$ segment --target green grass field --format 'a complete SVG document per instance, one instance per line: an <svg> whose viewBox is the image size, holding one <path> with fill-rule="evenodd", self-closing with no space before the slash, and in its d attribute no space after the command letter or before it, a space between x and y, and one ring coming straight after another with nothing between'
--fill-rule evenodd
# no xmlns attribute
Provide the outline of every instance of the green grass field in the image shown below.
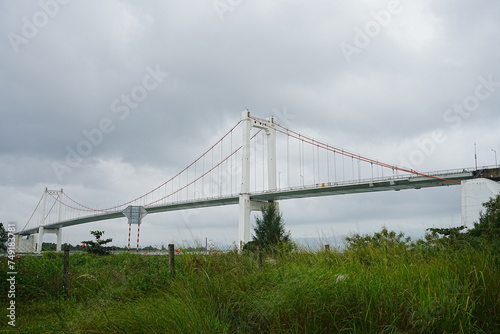
<svg viewBox="0 0 500 334"><path fill-rule="evenodd" d="M16 295L16 327L7 325L8 318L3 317L0 332L13 333L287 333L500 333L500 257L498 252L485 247L462 244L458 246L431 246L426 243L387 242L383 243L360 243L343 251L315 252L301 251L265 258L260 268L253 254L245 254L214 252L210 255L188 254L176 256L176 274L173 278L169 271L168 256L148 256L132 254L122 254L99 257L74 253L70 257L70 284L67 296L62 288L63 254L45 253L42 257L26 256L16 259L17 272ZM3 296L9 288L6 280L2 278ZM6 267L6 258L2 258L2 267Z"/></svg>

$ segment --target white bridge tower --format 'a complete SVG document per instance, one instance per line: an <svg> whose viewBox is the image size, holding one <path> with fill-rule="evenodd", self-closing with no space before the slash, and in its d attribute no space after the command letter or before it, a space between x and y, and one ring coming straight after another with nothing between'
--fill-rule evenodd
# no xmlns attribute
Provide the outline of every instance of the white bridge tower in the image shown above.
<svg viewBox="0 0 500 334"><path fill-rule="evenodd" d="M240 250L243 248L244 244L250 241L250 216L252 211L258 211L268 203L259 201L252 201L250 198L250 150L251 128L254 127L265 130L267 142L267 155L268 177L268 190L272 191L277 189L276 175L276 132L273 115L266 120L261 120L250 116L250 111L246 110L242 112L243 135L242 136L242 175L240 192L239 197L239 224L238 237Z"/></svg>
<svg viewBox="0 0 500 334"><path fill-rule="evenodd" d="M57 237L56 246L56 251L61 251L62 231L62 227L51 228L51 229L44 228L45 221L50 214L51 214L52 208L47 213L47 199L49 196L53 197L57 204L57 221L62 221L62 201L63 189L59 190L50 190L45 188L42 205L42 215L40 219L39 227L38 232L38 238L35 245L35 252L39 253L42 251L42 247L44 234L50 233L54 233Z"/></svg>

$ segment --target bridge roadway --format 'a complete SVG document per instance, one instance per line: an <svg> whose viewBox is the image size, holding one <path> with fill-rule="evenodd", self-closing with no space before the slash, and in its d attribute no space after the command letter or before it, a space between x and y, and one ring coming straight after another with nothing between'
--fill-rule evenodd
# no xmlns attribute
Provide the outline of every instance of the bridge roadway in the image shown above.
<svg viewBox="0 0 500 334"><path fill-rule="evenodd" d="M278 200L337 195L384 191L398 191L406 189L418 189L430 187L449 186L458 184L441 179L459 182L465 180L481 177L489 178L500 181L500 168L485 168L478 170L471 168L453 171L443 171L426 174L436 178L414 175L398 176L339 183L322 183L310 186L303 186L249 194L251 200L264 202ZM227 197L200 199L192 201L178 202L164 205L145 207L149 214L154 213L209 207L238 204L240 199L238 195L227 196ZM49 230L91 222L120 218L124 217L121 211L115 211L78 218L45 225L44 229ZM23 235L34 234L38 232L38 227L24 230L17 233Z"/></svg>

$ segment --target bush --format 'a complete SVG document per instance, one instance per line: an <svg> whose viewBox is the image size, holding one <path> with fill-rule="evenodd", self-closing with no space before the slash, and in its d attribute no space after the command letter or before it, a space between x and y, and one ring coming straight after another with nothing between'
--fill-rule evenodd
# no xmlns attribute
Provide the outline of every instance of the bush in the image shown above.
<svg viewBox="0 0 500 334"><path fill-rule="evenodd" d="M261 250L267 253L273 254L278 252L279 250L284 251L289 248L292 249L293 245L289 247L285 245L291 243L290 233L285 231L282 213L278 211L277 203L271 202L262 209L262 217L256 217L256 227L255 225L253 239L245 249L255 251L256 247L260 247Z"/></svg>
<svg viewBox="0 0 500 334"><path fill-rule="evenodd" d="M101 239L104 233L104 231L91 231L90 233L94 236L96 240L94 241L82 241L82 243L86 244L85 251L92 254L99 255L109 255L111 252L111 248L109 247L104 246L112 241L112 238L105 239Z"/></svg>

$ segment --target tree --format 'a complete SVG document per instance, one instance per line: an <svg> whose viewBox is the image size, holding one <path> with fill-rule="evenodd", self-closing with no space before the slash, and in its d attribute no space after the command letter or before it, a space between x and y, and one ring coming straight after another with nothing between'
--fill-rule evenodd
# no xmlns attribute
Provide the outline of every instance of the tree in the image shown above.
<svg viewBox="0 0 500 334"><path fill-rule="evenodd" d="M7 246L6 243L8 239L8 232L5 230L4 225L3 223L0 223L0 251L4 251L7 250Z"/></svg>
<svg viewBox="0 0 500 334"><path fill-rule="evenodd" d="M372 264L381 261L386 261L390 258L403 256L412 246L411 238L404 235L404 233L398 233L389 230L384 226L379 233L378 231L372 235L366 235L354 234L353 236L345 238L346 243L346 247L345 251L352 254L363 264Z"/></svg>
<svg viewBox="0 0 500 334"><path fill-rule="evenodd" d="M105 239L101 240L102 235L103 237L104 231L91 231L90 233L94 236L96 240L94 241L82 241L82 243L86 244L86 246L85 250L90 253L92 254L101 255L105 255L110 254L110 247L103 246L105 245L111 242L112 242L112 238Z"/></svg>
<svg viewBox="0 0 500 334"><path fill-rule="evenodd" d="M406 248L411 244L411 237L405 237L404 233L397 233L394 231L390 231L384 226L380 232L376 232L373 236L369 235L363 235L356 234L351 237L346 237L347 249L353 250L365 247L366 246L384 248L392 248L400 246Z"/></svg>
<svg viewBox="0 0 500 334"><path fill-rule="evenodd" d="M462 245L464 241L469 240L468 234L463 232L468 228L464 225L461 226L448 228L431 228L425 229L431 233L426 233L425 239L428 244L438 245L443 246L447 246L456 245L454 246Z"/></svg>
<svg viewBox="0 0 500 334"><path fill-rule="evenodd" d="M483 203L483 207L486 207L486 212L481 214L478 222L474 223L474 227L467 232L471 237L479 237L485 240L489 241L493 241L500 242L500 195L498 195L494 198L492 198L487 202Z"/></svg>
<svg viewBox="0 0 500 334"><path fill-rule="evenodd" d="M246 248L250 250L258 246L264 251L272 253L276 252L280 247L285 249L292 244L291 243L290 233L285 231L282 215L279 211L276 203L271 202L262 209L262 217L256 217L256 224L254 231L253 239Z"/></svg>
<svg viewBox="0 0 500 334"><path fill-rule="evenodd" d="M473 228L467 230L466 226L462 226L449 228L434 228L426 229L432 233L425 236L428 242L436 244L455 245L460 245L464 243L472 244L474 245L486 243L500 247L500 194L495 197L482 204L486 208L486 212L480 214L479 221L474 223Z"/></svg>

